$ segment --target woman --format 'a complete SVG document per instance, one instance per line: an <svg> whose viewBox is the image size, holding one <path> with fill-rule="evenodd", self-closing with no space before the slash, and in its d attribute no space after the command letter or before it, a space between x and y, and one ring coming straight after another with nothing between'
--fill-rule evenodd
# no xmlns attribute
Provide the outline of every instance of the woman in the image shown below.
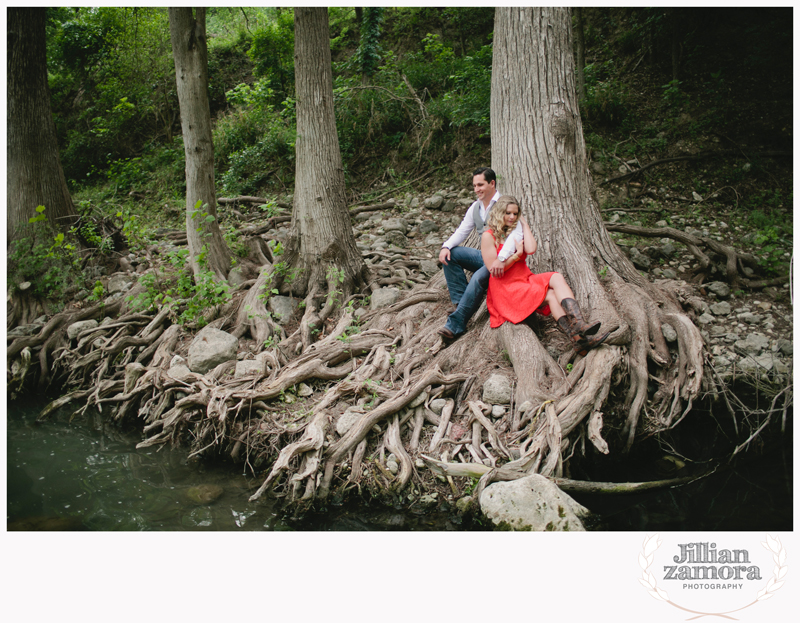
<svg viewBox="0 0 800 623"><path fill-rule="evenodd" d="M499 250L519 220L522 225L524 238L522 243L518 242L516 252L506 260L503 277L490 277L487 295L487 305L490 315L490 326L495 329L507 321L517 324L535 312L545 315L552 315L561 330L565 332L574 343L574 350L581 355L598 346L605 340L609 333L596 335L600 327L599 322L590 325L584 321L572 291L561 274L556 272L533 274L524 261L527 255L535 253L537 244L524 217L520 212L519 203L513 196L501 196L487 217L487 228L481 237L481 250L484 264L489 267L497 257Z"/></svg>

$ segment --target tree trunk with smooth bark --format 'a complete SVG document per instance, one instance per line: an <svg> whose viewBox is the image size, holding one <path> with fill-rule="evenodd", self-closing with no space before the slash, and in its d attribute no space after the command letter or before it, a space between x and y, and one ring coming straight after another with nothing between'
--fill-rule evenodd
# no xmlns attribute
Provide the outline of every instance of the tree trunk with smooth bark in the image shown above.
<svg viewBox="0 0 800 623"><path fill-rule="evenodd" d="M76 215L60 161L55 127L50 108L50 96L47 77L45 26L46 22L46 8L8 8L7 41L7 224L8 244L21 237L31 217L36 216L36 207L43 205L46 209L44 213L53 228L65 231Z"/></svg>
<svg viewBox="0 0 800 623"><path fill-rule="evenodd" d="M210 269L219 279L226 279L231 267L230 253L220 231L217 215L216 195L214 175L214 151L208 95L208 73L205 8L169 8L170 30L185 152L186 192L186 220L187 238L192 268L195 275Z"/></svg>

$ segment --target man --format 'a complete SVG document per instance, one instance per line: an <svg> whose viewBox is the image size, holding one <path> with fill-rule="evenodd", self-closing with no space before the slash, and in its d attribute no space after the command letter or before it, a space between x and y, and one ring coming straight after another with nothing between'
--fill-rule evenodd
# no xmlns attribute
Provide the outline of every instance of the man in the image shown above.
<svg viewBox="0 0 800 623"><path fill-rule="evenodd" d="M448 341L458 337L466 331L466 324L485 298L490 274L500 278L504 272L504 262L515 252L516 240L522 241L522 231L520 222L508 237L497 258L489 267L484 266L481 250L460 246L472 231L476 227L479 235L483 233L489 211L500 196L496 189L496 174L491 168L482 167L475 170L473 177L473 186L477 199L468 209L462 222L451 237L444 243L438 257L442 264L451 300L456 309L449 317L444 327L437 332ZM471 280L467 283L464 269L474 272Z"/></svg>

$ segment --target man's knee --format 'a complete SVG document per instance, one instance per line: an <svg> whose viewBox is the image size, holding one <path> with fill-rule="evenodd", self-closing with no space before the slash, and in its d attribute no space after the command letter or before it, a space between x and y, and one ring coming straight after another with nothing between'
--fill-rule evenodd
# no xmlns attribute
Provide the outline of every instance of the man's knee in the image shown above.
<svg viewBox="0 0 800 623"><path fill-rule="evenodd" d="M490 274L486 266L482 267L473 274L473 278L476 282L477 286L484 291L488 289Z"/></svg>

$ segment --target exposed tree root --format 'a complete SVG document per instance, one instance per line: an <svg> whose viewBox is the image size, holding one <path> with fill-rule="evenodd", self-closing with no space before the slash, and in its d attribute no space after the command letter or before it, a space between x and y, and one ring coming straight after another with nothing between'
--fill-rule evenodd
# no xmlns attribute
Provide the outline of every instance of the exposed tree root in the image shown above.
<svg viewBox="0 0 800 623"><path fill-rule="evenodd" d="M242 339L251 336L264 366L255 374L233 378L231 362L205 375L170 371L172 356L187 353L186 330L173 323L168 309L152 314L124 314L80 335L74 344L58 343L65 328L73 321L121 311L120 304L55 316L37 336L16 339L9 347L9 358L23 377L23 350L31 361L45 353L46 369L72 391L45 408L42 418L69 403L80 404L79 414L90 408L109 411L118 422L139 422L145 436L139 447L186 443L197 457L225 454L243 462L254 476L266 468L252 501L269 492L301 504L344 495L353 488L390 498L430 489L460 496L465 484L448 474L418 468L423 454L434 454L448 464L478 464L498 474L563 476L568 458L587 439L603 454L613 451L601 434L604 421L613 417L616 429L623 428L628 448L636 437L674 426L685 415L701 388L703 353L699 332L681 310L680 302L690 306L692 297L680 291L630 285L612 276L607 284L608 302L598 301L595 309L607 327L617 327L607 344L578 359L550 318L534 317L529 323L489 329L485 307L474 317L466 335L447 346L437 333L449 306L442 273L427 281L419 273L419 258L392 259L369 253L384 267L390 268L404 285L422 281L391 306L365 312L357 322L351 309L338 306L360 294L343 289L336 297L318 297L312 280L301 325L289 336L268 316L261 294L278 283L266 269L214 324L229 329ZM484 381L493 370L504 367L502 352L510 359L516 383L513 404L496 420L479 396ZM315 389L306 401L289 406L281 400L302 382ZM627 393L621 414L607 404L612 389L624 379ZM678 334L678 342L668 345L661 334L661 324L670 324ZM430 408L436 398L446 399L440 416ZM282 338L275 347L263 349L269 336ZM660 385L654 396L648 396L648 380ZM325 285L330 293L337 285L331 277Z"/></svg>
<svg viewBox="0 0 800 623"><path fill-rule="evenodd" d="M698 261L701 270L696 277L697 282L701 283L714 271L720 272L729 283L736 287L740 286L755 289L788 283L789 276L766 280L752 280L744 277L744 269L745 265L756 270L759 266L759 261L753 255L738 252L732 248L706 236L697 236L668 227L650 228L624 224L604 222L607 231L617 232L644 237L670 238L683 243ZM718 257L724 258L724 267L717 267L709 256L702 249L707 248Z"/></svg>

